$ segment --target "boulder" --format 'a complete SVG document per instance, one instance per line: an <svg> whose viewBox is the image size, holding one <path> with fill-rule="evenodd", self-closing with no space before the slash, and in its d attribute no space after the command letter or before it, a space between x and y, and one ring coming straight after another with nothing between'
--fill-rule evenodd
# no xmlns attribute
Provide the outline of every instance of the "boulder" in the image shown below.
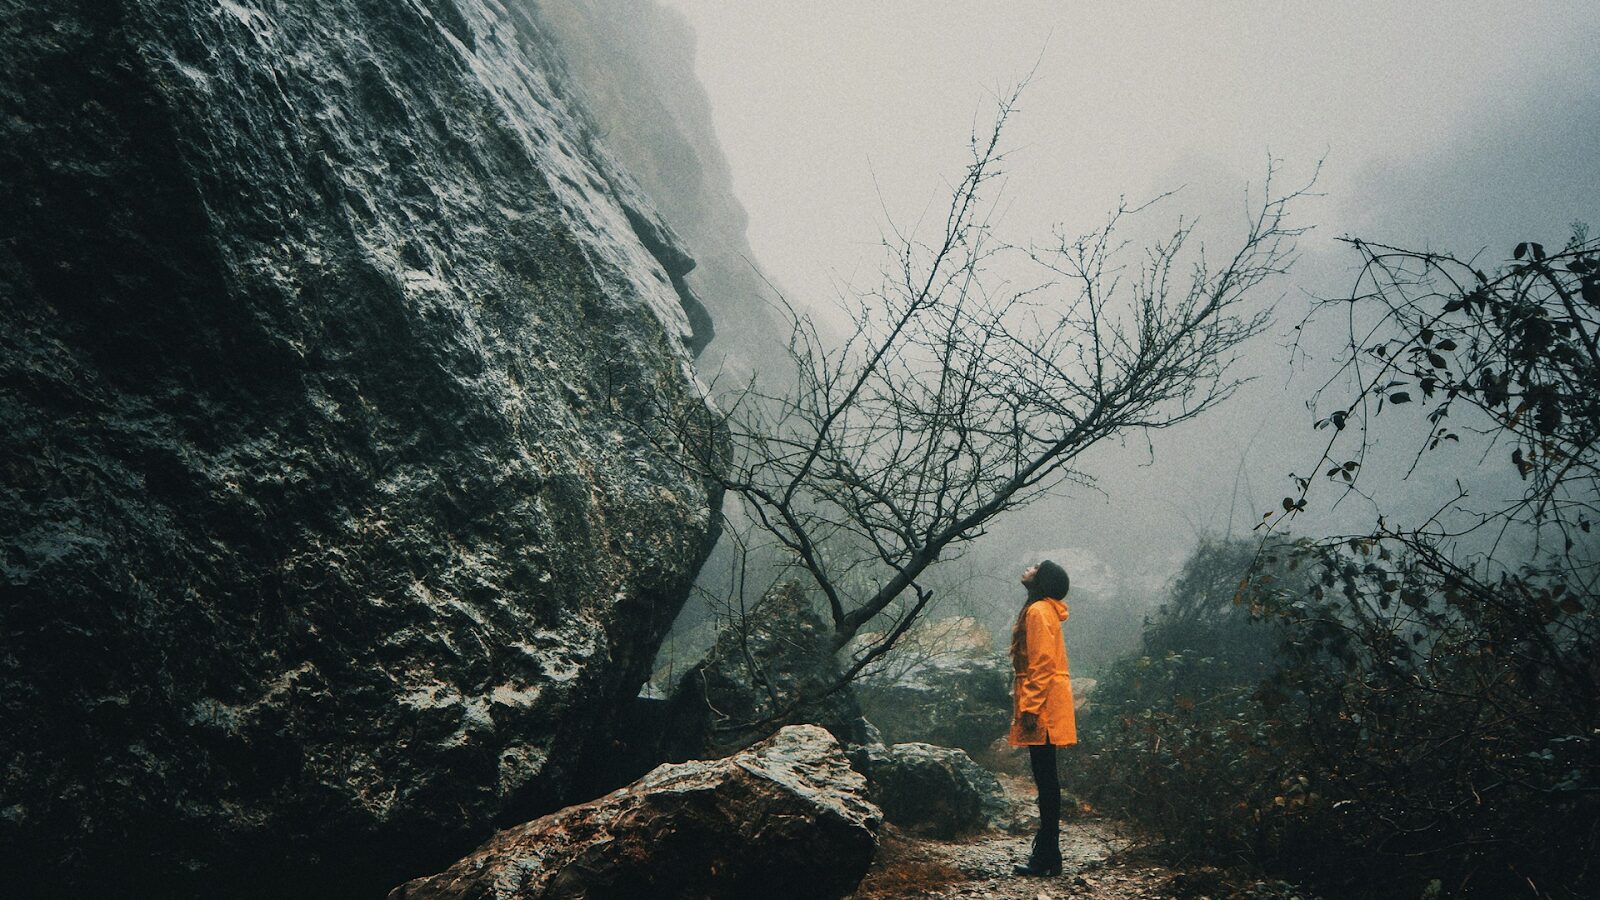
<svg viewBox="0 0 1600 900"><path fill-rule="evenodd" d="M1086 677L1072 679L1075 713L1081 726L1083 718L1094 713L1093 700L1094 694L1098 684L1098 679Z"/></svg>
<svg viewBox="0 0 1600 900"><path fill-rule="evenodd" d="M848 752L852 763L866 778L872 799L881 809L885 820L913 833L940 839L949 839L1003 825L1011 812L1003 787L995 775L978 765L963 750L910 741L886 747L881 744L860 746Z"/></svg>
<svg viewBox="0 0 1600 900"><path fill-rule="evenodd" d="M389 900L509 900L513 898L609 897L628 898L828 898L848 895L864 875L875 852L880 813L867 799L865 780L851 768L837 741L818 726L789 726L751 748L724 759L661 765L637 782L598 799L504 831L439 875L407 882L389 894Z"/></svg>
<svg viewBox="0 0 1600 900"><path fill-rule="evenodd" d="M724 626L708 655L681 677L673 692L665 750L668 760L726 755L763 738L785 724L811 723L823 726L845 744L866 744L870 734L851 684L831 691L843 674L831 644L832 631L813 606L807 593L793 582L780 583L755 603L742 621ZM803 697L819 698L797 703Z"/></svg>
<svg viewBox="0 0 1600 900"><path fill-rule="evenodd" d="M501 825L568 805L586 769L606 764L614 723L635 695L715 533L716 488L685 473L674 435L653 426L660 413L704 404L689 365L694 301L676 288L694 261L598 141L533 3L490 0L255 2L248 0L0 0L0 172L0 626L0 862L10 894L362 896L448 863Z"/></svg>
<svg viewBox="0 0 1600 900"><path fill-rule="evenodd" d="M1003 739L1011 722L1013 673L1008 659L1002 656L985 655L976 657L933 657L910 671L893 678L877 677L858 681L855 690L864 714L880 729L886 742L920 742L965 750L972 758L992 768L1003 764L992 747L997 738Z"/></svg>

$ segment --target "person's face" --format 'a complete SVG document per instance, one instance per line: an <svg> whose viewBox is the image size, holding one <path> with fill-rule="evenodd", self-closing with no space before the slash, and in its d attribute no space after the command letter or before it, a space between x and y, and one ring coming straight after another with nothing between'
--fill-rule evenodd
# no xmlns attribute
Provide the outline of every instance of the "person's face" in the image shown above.
<svg viewBox="0 0 1600 900"><path fill-rule="evenodd" d="M1038 566L1030 566L1023 571L1019 582L1024 586L1031 586L1038 572Z"/></svg>

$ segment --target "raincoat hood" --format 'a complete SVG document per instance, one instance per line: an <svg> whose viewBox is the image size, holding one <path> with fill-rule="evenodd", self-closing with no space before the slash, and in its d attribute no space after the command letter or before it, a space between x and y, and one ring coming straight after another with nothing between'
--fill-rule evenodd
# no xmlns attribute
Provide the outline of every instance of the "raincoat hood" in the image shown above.
<svg viewBox="0 0 1600 900"><path fill-rule="evenodd" d="M1069 618L1069 613L1067 605L1059 599L1047 597L1034 602L1048 606L1056 616L1058 620L1064 622Z"/></svg>

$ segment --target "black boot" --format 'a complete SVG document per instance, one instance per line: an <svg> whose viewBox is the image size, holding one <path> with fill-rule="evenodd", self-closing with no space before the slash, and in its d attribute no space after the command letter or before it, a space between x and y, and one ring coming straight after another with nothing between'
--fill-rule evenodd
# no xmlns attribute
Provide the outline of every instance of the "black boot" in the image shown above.
<svg viewBox="0 0 1600 900"><path fill-rule="evenodd" d="M1036 786L1038 790L1039 828L1028 863L1013 870L1019 875L1059 875L1062 867L1059 845L1060 811L1060 793L1055 747L1050 745L1030 746L1030 761Z"/></svg>
<svg viewBox="0 0 1600 900"><path fill-rule="evenodd" d="M1035 838L1028 863L1014 867L1014 874L1029 876L1059 875L1062 870L1062 861L1059 845L1059 832L1041 832Z"/></svg>

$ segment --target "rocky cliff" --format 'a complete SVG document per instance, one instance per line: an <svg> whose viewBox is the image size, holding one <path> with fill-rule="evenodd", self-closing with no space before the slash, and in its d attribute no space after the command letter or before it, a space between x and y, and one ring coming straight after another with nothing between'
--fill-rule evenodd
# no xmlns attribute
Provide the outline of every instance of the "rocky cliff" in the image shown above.
<svg viewBox="0 0 1600 900"><path fill-rule="evenodd" d="M610 716L636 692L714 534L715 492L674 465L672 437L641 425L658 406L700 403L685 344L705 341L705 316L681 285L694 260L605 149L538 8L519 0L64 0L49 5L0 0L0 173L0 628L0 869L16 894L365 896L450 862L492 830L572 802L570 787L604 757Z"/></svg>
<svg viewBox="0 0 1600 900"><path fill-rule="evenodd" d="M692 249L698 264L680 280L683 287L702 300L715 327L701 327L696 336L714 337L700 355L700 371L726 388L739 388L752 376L784 371L783 343L788 335L788 322L775 305L776 293L757 266L745 235L747 213L734 193L731 168L716 138L710 101L694 72L695 36L682 15L654 0L535 0L541 16L553 30L576 85L610 149Z"/></svg>
<svg viewBox="0 0 1600 900"><path fill-rule="evenodd" d="M779 302L778 293L760 270L745 234L747 214L734 192L732 170L716 138L710 101L695 73L696 38L683 16L656 0L531 0L557 37L557 45L608 147L692 249L697 265L674 283L705 308L712 325L697 328L698 340L714 332L698 359L700 373L730 408L740 402L727 397L758 379L767 391L782 392L795 376L786 347L791 325ZM700 587L680 617L658 663L671 673L690 667L706 653L714 637L710 622L727 601L729 574L748 563L731 543L723 542L704 566ZM745 599L755 603L760 590ZM744 404L761 402L746 396Z"/></svg>

